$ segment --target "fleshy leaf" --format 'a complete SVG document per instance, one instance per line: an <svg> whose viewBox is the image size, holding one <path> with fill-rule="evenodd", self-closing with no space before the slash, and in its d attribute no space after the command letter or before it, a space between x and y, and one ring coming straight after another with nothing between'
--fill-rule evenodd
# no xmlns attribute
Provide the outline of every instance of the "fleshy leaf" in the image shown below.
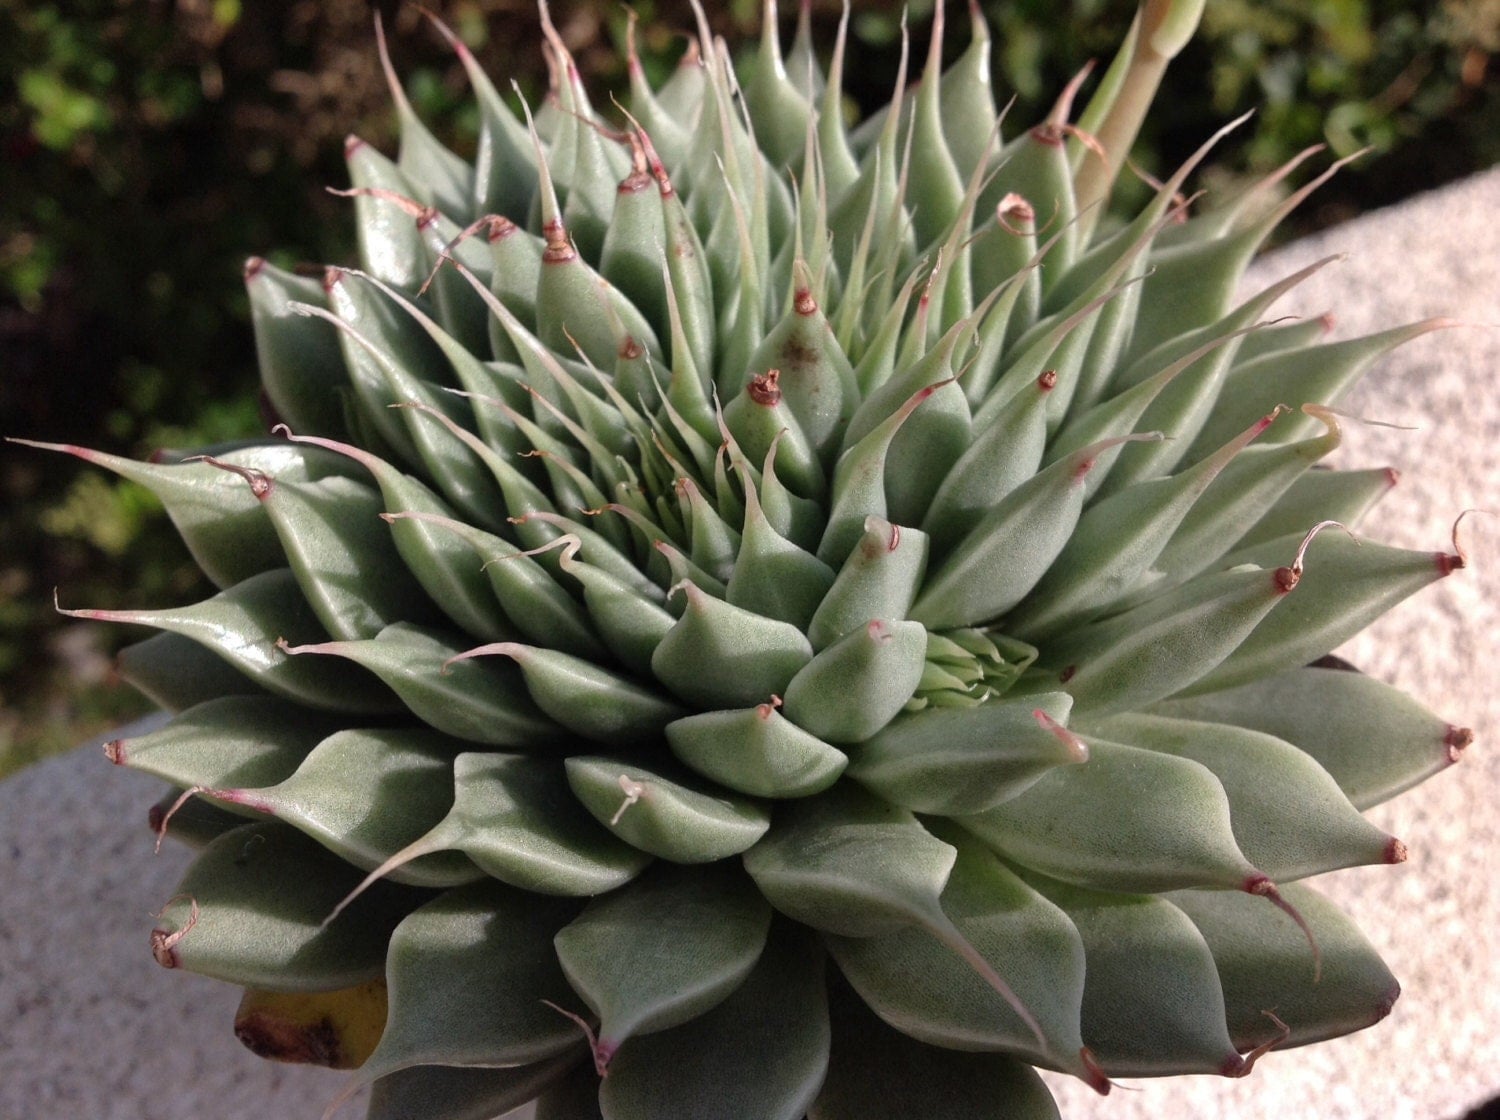
<svg viewBox="0 0 1500 1120"><path fill-rule="evenodd" d="M851 550L806 630L814 649L821 650L875 618L903 619L907 616L926 569L928 539L925 533L892 524L879 516L866 517L863 534Z"/></svg>
<svg viewBox="0 0 1500 1120"><path fill-rule="evenodd" d="M1398 983L1359 929L1335 906L1304 885L1293 883L1282 890L1287 902L1297 908L1310 927L1321 950L1321 978L1316 978L1307 943L1298 929L1258 900L1237 892L1181 891L1167 897L1190 917L1209 945L1223 988L1230 1035L1237 1047L1245 1050L1274 1042L1278 1047L1301 1045L1343 1035L1375 1024L1389 1014L1401 990ZM1284 1036L1277 1023L1264 1013L1271 1009L1290 1031Z"/></svg>
<svg viewBox="0 0 1500 1120"><path fill-rule="evenodd" d="M340 728L338 719L267 696L229 696L203 702L178 714L167 726L144 736L109 743L105 749L110 761L152 774L179 787L203 786L223 788L270 785L289 777L320 741Z"/></svg>
<svg viewBox="0 0 1500 1120"><path fill-rule="evenodd" d="M690 581L680 585L688 603L681 617L656 648L651 663L655 675L682 699L701 708L741 707L758 703L784 691L797 672L812 659L812 649L803 633L791 624L767 618L710 596Z"/></svg>
<svg viewBox="0 0 1500 1120"><path fill-rule="evenodd" d="M205 848L181 880L172 900L164 907L150 936L153 955L164 967L185 969L246 986L285 990L325 991L352 986L378 977L390 931L423 896L408 889L383 885L325 928L323 920L357 879L358 871L291 827L272 822L246 825L219 836Z"/></svg>
<svg viewBox="0 0 1500 1120"><path fill-rule="evenodd" d="M912 610L912 617L934 629L977 625L991 621L1019 603L1042 578L1068 542L1082 511L1087 476L1107 449L1122 441L1109 439L1083 449L1033 475L972 524L969 531L927 581Z"/></svg>
<svg viewBox="0 0 1500 1120"><path fill-rule="evenodd" d="M173 632L163 632L123 648L117 656L116 664L121 677L162 709L171 712L182 712L214 699L233 696L268 696L268 692L220 658L204 658L202 646L193 640Z"/></svg>
<svg viewBox="0 0 1500 1120"><path fill-rule="evenodd" d="M1472 731L1440 719L1417 702L1386 683L1347 668L1307 667L1286 672L1233 688L1164 702L1154 709L1172 717L1232 724L1278 737L1310 755L1334 778L1351 802L1361 810L1385 801L1455 763L1474 737Z"/></svg>
<svg viewBox="0 0 1500 1120"><path fill-rule="evenodd" d="M12 441L25 446L68 453L150 490L162 503L195 561L221 590L286 563L275 532L257 496L238 477L202 462L155 463L139 462L68 444L51 444L25 440ZM280 442L225 450L218 457L222 462L266 475L294 480L310 480L350 473L337 457L314 448L294 448Z"/></svg>
<svg viewBox="0 0 1500 1120"><path fill-rule="evenodd" d="M338 639L355 640L372 637L390 623L436 621L439 614L403 565L389 563L387 534L378 517L383 508L377 491L351 479L336 477L304 484L262 475L267 491L261 500L280 539L288 561L307 600L329 634Z"/></svg>
<svg viewBox="0 0 1500 1120"><path fill-rule="evenodd" d="M438 730L464 740L498 746L532 746L559 739L561 732L532 702L515 670L465 660L448 665L463 649L461 636L405 623L395 623L381 631L375 638L356 642L330 642L290 648L301 660L316 662L322 654L347 659L362 665L385 681L414 715Z"/></svg>
<svg viewBox="0 0 1500 1120"><path fill-rule="evenodd" d="M833 1001L833 1043L828 1076L808 1113L809 1120L908 1120L916 1115L931 1120L1060 1120L1060 1115L1043 1080L1027 1064L1002 1054L965 1052L926 1045L886 1027L854 998L846 995Z"/></svg>
<svg viewBox="0 0 1500 1120"><path fill-rule="evenodd" d="M762 953L772 910L739 869L728 863L696 868L660 864L622 888L595 900L555 937L558 959L571 984L601 1020L594 1050L597 1068L607 1070L614 1054L627 1039L685 1024L717 1005L743 982Z"/></svg>
<svg viewBox="0 0 1500 1120"><path fill-rule="evenodd" d="M784 923L775 924L758 962L745 980L716 1007L679 1027L631 1039L620 1050L599 1092L604 1116L611 1120L694 1120L713 1115L731 1115L738 1120L801 1120L825 1075L830 1050L823 957L811 933Z"/></svg>
<svg viewBox="0 0 1500 1120"><path fill-rule="evenodd" d="M1155 897L1093 891L1032 878L1028 881L1065 912L1080 936L1087 964L1082 1006L1082 1035L1105 1072L1114 1076L1153 1076L1212 1073L1237 1076L1245 1067L1225 1027L1225 1009L1213 958L1198 928L1170 903Z"/></svg>
<svg viewBox="0 0 1500 1120"><path fill-rule="evenodd" d="M244 279L249 299L261 383L276 414L295 429L344 434L339 396L346 383L337 333L326 323L293 310L292 303L323 304L323 291L316 279L287 272L256 256L245 262Z"/></svg>
<svg viewBox="0 0 1500 1120"><path fill-rule="evenodd" d="M785 687L785 709L788 719L820 738L833 743L856 743L868 739L891 721L911 697L921 679L926 660L927 631L919 622L875 620L848 634L814 656Z"/></svg>
<svg viewBox="0 0 1500 1120"><path fill-rule="evenodd" d="M572 756L566 762L568 780L575 794L594 817L627 843L659 857L678 863L708 863L744 851L759 840L769 825L769 812L753 801L704 793L705 782L676 776L656 762L648 767L604 756Z"/></svg>
<svg viewBox="0 0 1500 1120"><path fill-rule="evenodd" d="M1164 698L1195 682L1237 649L1245 636L1297 585L1292 567L1272 571L1246 566L1194 579L1175 590L1113 617L1078 628L1046 646L1042 655L1054 671L1039 675L1050 687L1060 684L1073 696L1078 709L1100 714L1126 710Z"/></svg>
<svg viewBox="0 0 1500 1120"><path fill-rule="evenodd" d="M275 784L206 791L214 798L270 814L295 827L352 864L368 871L426 832L449 811L454 795L453 758L466 744L427 730L347 729L322 740L291 776ZM476 868L460 854L451 852L401 866L392 876L397 881L420 886L451 886L476 879Z"/></svg>
<svg viewBox="0 0 1500 1120"><path fill-rule="evenodd" d="M780 808L773 830L744 856L745 866L771 904L791 918L829 933L861 938L918 926L965 962L1008 1003L1041 1044L1043 1029L996 969L962 934L944 911L939 899L957 855L956 849L925 830L912 815L846 783L813 798L792 802Z"/></svg>
<svg viewBox="0 0 1500 1120"><path fill-rule="evenodd" d="M1463 557L1442 552L1405 550L1326 531L1312 540L1306 551L1307 567L1296 596L1258 625L1217 667L1194 682L1188 693L1206 692L1244 683L1292 665L1306 664L1331 651L1402 600L1464 566ZM1297 542L1291 536L1227 558L1228 563L1283 557Z"/></svg>
<svg viewBox="0 0 1500 1120"><path fill-rule="evenodd" d="M771 702L756 707L700 713L673 722L664 730L669 744L677 758L697 772L742 793L762 797L801 797L820 792L836 781L849 761L844 753L783 717Z"/></svg>
<svg viewBox="0 0 1500 1120"><path fill-rule="evenodd" d="M285 642L318 641L325 635L301 594L291 570L282 567L253 576L199 604L155 611L64 611L72 616L150 626L184 636L213 652L254 683L282 697L319 709L367 714L387 714L397 707L388 691L364 671L334 662L292 658L281 647Z"/></svg>
<svg viewBox="0 0 1500 1120"><path fill-rule="evenodd" d="M974 707L926 710L901 716L857 750L848 774L895 804L920 812L962 815L982 811L1025 790L1056 766L1084 762L1088 748L1060 728L1072 705L1065 693L1049 693L1012 700L993 700Z"/></svg>
<svg viewBox="0 0 1500 1120"><path fill-rule="evenodd" d="M1020 795L961 822L1006 857L1058 880L1096 889L1148 894L1192 885L1237 888L1264 877L1240 852L1233 837L1228 799L1213 774L1196 762L1096 740L1089 742L1090 758L1084 766L1055 767Z"/></svg>
<svg viewBox="0 0 1500 1120"><path fill-rule="evenodd" d="M936 830L959 851L942 898L943 910L977 951L1003 968L1018 997L1035 1010L1046 1044L1041 1046L1012 1007L967 965L923 930L905 929L869 937L824 937L842 972L868 1006L892 1027L929 1045L964 1051L1004 1051L1087 1075L1081 1056L1080 1010L1085 980L1084 947L1066 914L1026 884L972 836L948 824Z"/></svg>
<svg viewBox="0 0 1500 1120"><path fill-rule="evenodd" d="M1404 861L1407 852L1401 842L1362 818L1331 777L1312 758L1279 739L1240 727L1132 713L1101 720L1095 729L1104 738L1197 761L1216 775L1228 798L1235 840L1248 859L1278 882L1352 866Z"/></svg>
<svg viewBox="0 0 1500 1120"><path fill-rule="evenodd" d="M524 756L490 752L460 754L453 762L455 792L451 809L430 831L390 857L357 887L355 894L409 862L437 852L462 852L484 873L521 889L548 895L589 896L609 891L632 879L649 861L648 855L617 840L595 822L572 795L560 763Z"/></svg>
<svg viewBox="0 0 1500 1120"><path fill-rule="evenodd" d="M555 1057L532 1064L503 1069L432 1065L408 1067L379 1078L372 1087L366 1120L409 1120L417 1116L441 1116L446 1120L493 1120L533 1099L585 1061L581 1046L577 1051L564 1051Z"/></svg>
<svg viewBox="0 0 1500 1120"><path fill-rule="evenodd" d="M553 953L552 936L577 911L575 902L533 897L498 883L486 882L451 890L409 914L391 935L386 967L390 1006L387 1028L377 1049L344 1093L345 1097L364 1084L410 1067L435 1064L492 1068L530 1065L558 1057L578 1043L578 1027L546 1004L566 1001L570 990Z"/></svg>
<svg viewBox="0 0 1500 1120"><path fill-rule="evenodd" d="M562 726L587 739L609 745L637 743L656 739L666 725L684 713L680 707L655 691L585 659L550 648L508 642L482 646L459 655L455 665L477 657L493 655L511 657L519 667L527 689L538 708Z"/></svg>
<svg viewBox="0 0 1500 1120"><path fill-rule="evenodd" d="M813 798L780 806L774 829L745 856L745 866L772 904L793 919L829 932L863 938L918 924L932 926L946 924L938 899L955 859L955 849L928 834L911 814L844 784Z"/></svg>

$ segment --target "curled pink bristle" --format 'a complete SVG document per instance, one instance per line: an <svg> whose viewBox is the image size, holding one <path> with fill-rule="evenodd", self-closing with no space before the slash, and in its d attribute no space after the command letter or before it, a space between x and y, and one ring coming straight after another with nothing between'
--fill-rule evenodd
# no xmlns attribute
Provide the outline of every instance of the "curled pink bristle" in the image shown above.
<svg viewBox="0 0 1500 1120"><path fill-rule="evenodd" d="M572 1012L549 1000L542 999L543 1004L576 1024L584 1034L593 1058L596 1074L602 1079L608 1077L608 1068L617 1046L602 1044L589 1022L576 1013Z"/></svg>
<svg viewBox="0 0 1500 1120"><path fill-rule="evenodd" d="M183 462L201 462L212 467L240 476L249 485L253 495L260 500L264 500L272 493L274 479L266 472L226 462L208 455L197 455L186 458Z"/></svg>
<svg viewBox="0 0 1500 1120"><path fill-rule="evenodd" d="M1252 895L1265 898L1290 917L1302 932L1308 943L1313 955L1313 984L1321 981L1322 961L1321 948L1311 927L1299 910L1284 898L1275 884L1266 875L1252 876L1241 888Z"/></svg>
<svg viewBox="0 0 1500 1120"><path fill-rule="evenodd" d="M1470 728L1453 725L1449 725L1444 737L1443 741L1450 764L1458 762L1464 751L1473 743L1474 733Z"/></svg>
<svg viewBox="0 0 1500 1120"><path fill-rule="evenodd" d="M1257 1046L1239 1058L1235 1064L1226 1063L1226 1068L1221 1071L1224 1076L1239 1078L1248 1076L1260 1058L1273 1049L1287 1041L1291 1035L1291 1028L1272 1011L1266 1010L1261 1013L1268 1017L1277 1026L1277 1033L1265 1042Z"/></svg>
<svg viewBox="0 0 1500 1120"><path fill-rule="evenodd" d="M996 221L999 226L1014 236L1027 236L1036 232L1035 227L1036 216L1035 209L1030 202L1018 193L1009 192L996 204ZM1012 225L1013 220L1021 225Z"/></svg>
<svg viewBox="0 0 1500 1120"><path fill-rule="evenodd" d="M150 943L153 957L163 968L176 969L181 963L174 947L197 925L201 914L198 901L193 896L186 894L178 894L169 899L162 908L153 914L153 918L159 918L176 902L185 899L190 903L190 913L187 922L178 930L171 932L158 928L151 930Z"/></svg>
<svg viewBox="0 0 1500 1120"><path fill-rule="evenodd" d="M351 197L355 198L366 197L388 202L399 207L407 215L419 221L430 211L436 213L432 208L390 189L370 187L358 187L343 189L326 186L327 193L340 197Z"/></svg>
<svg viewBox="0 0 1500 1120"><path fill-rule="evenodd" d="M1325 520L1314 525L1304 537L1290 566L1276 569L1275 576L1276 583L1283 592L1291 592L1299 583L1304 570L1306 553L1313 540L1324 528L1335 527L1343 530L1358 544L1358 539L1346 525L1335 520Z"/></svg>
<svg viewBox="0 0 1500 1120"><path fill-rule="evenodd" d="M1092 1052L1086 1045L1079 1052L1079 1058L1088 1075L1085 1079L1086 1083L1100 1095L1107 1096L1113 1086L1113 1084Z"/></svg>
<svg viewBox="0 0 1500 1120"><path fill-rule="evenodd" d="M775 711L783 706L783 702L782 697L776 694L772 694L769 700L757 706L757 715L763 720L768 720Z"/></svg>
<svg viewBox="0 0 1500 1120"><path fill-rule="evenodd" d="M1071 120L1073 104L1080 90L1095 66L1095 60L1089 59L1067 84L1044 122L1032 130L1032 136L1042 143L1053 145L1062 143L1065 135L1065 128Z"/></svg>

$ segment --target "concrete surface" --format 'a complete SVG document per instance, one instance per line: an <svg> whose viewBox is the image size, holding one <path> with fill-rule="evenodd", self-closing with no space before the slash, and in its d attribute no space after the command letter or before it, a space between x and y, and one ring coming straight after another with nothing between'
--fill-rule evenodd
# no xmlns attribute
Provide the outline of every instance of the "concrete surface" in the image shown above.
<svg viewBox="0 0 1500 1120"><path fill-rule="evenodd" d="M1338 1120L1451 1120L1500 1091L1500 900L1492 886L1500 839L1492 803L1500 782L1500 757L1491 746L1500 715L1494 672L1500 628L1500 522L1475 516L1462 533L1474 564L1379 622L1344 652L1365 669L1412 692L1445 717L1477 730L1465 763L1371 815L1409 844L1413 858L1401 867L1343 872L1319 881L1360 922L1407 989L1390 1019L1361 1035L1266 1058L1247 1081L1200 1078L1132 1082L1105 1099L1053 1077L1069 1120L1281 1117ZM127 1120L170 1115L233 1120L314 1120L341 1083L341 1075L262 1063L238 1046L229 1029L238 994L225 985L158 968L146 950L151 908L169 897L188 853L172 845L153 859L143 814L159 792L155 781L108 766L94 749L41 764L0 787L0 1116ZM1500 332L1467 327L1418 340L1384 363L1345 406L1357 415L1420 427L1415 433L1349 424L1344 464L1400 467L1404 480L1366 524L1373 536L1410 547L1445 548L1452 520L1464 507L1500 507ZM1282 302L1279 313L1337 314L1340 337L1438 313L1480 324L1500 322L1500 172L1492 172L1294 245L1257 266L1262 283L1333 251L1351 254Z"/></svg>

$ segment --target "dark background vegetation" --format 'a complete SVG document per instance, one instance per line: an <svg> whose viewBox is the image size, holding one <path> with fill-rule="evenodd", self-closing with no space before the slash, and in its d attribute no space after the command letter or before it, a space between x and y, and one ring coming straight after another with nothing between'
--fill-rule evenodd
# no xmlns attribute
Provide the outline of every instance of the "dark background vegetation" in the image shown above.
<svg viewBox="0 0 1500 1120"><path fill-rule="evenodd" d="M261 432L240 264L251 253L284 263L351 259L350 208L322 188L343 185L342 138L353 131L390 151L394 124L374 49L372 10L380 9L411 97L437 132L462 154L473 150L475 123L459 68L411 4L345 0L0 0L0 434L72 442L136 456ZM1309 143L1324 142L1339 156L1370 145L1375 151L1321 192L1299 218L1301 230L1330 223L1494 164L1500 153L1500 0L1446 0L1415 4L1385 0L1209 0L1201 34L1172 70L1137 161L1156 171L1171 165L1227 118L1257 106L1258 117L1220 152L1208 185L1268 170ZM209 594L148 494L62 457L0 444L0 773L139 709L111 679L109 652L129 634L61 619L51 609L55 586L68 606L169 605ZM1019 98L1014 121L1031 120L1085 59L1106 61L1133 12L1133 0L984 0L996 38L996 92ZM447 0L431 3L499 78L515 77L533 99L544 91L535 12L528 0ZM624 10L613 0L556 0L554 16L596 89L621 86ZM899 19L895 5L854 1L855 98L867 112L887 96L899 48ZM661 72L681 52L691 13L679 0L642 0L642 50ZM715 25L734 42L748 42L760 22L757 3L711 4ZM819 42L831 45L839 4L815 0ZM909 17L917 49L924 45L932 0L914 0ZM953 54L966 42L966 19L954 18Z"/></svg>

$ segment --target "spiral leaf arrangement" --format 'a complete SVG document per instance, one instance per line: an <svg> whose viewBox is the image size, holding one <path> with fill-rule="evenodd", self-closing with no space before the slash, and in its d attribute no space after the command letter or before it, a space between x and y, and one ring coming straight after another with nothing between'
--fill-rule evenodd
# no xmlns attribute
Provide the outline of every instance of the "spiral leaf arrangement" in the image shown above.
<svg viewBox="0 0 1500 1120"><path fill-rule="evenodd" d="M1331 343L1321 322L1267 320L1272 303L1326 261L1236 303L1241 272L1277 222L1329 173L1280 200L1274 188L1294 167L1200 214L1179 193L1210 145L1177 170L1133 219L1107 218L1105 203L1164 64L1191 35L1198 5L1149 0L1078 120L1079 77L1044 121L1001 142L984 21L945 74L941 4L920 82L902 70L888 108L852 131L843 122L844 27L824 73L804 20L784 55L773 2L746 80L704 23L670 80L653 90L631 49L629 109L597 113L543 5L554 88L535 114L503 96L445 28L470 78L483 128L472 164L444 149L411 110L380 43L401 123L399 158L348 142L361 265L308 277L253 259L245 270L274 437L144 464L63 447L155 490L219 594L187 608L81 614L160 630L121 655L124 674L175 716L162 731L109 745L110 758L170 782L154 825L202 849L150 936L156 959L248 988L236 1029L259 1052L354 1068L375 1120L490 1118L536 1097L542 1119L1055 1117L1036 1066L1072 1073L1105 1092L1113 1076L1247 1073L1261 1053L1366 1028L1389 1012L1399 986L1350 919L1298 881L1333 868L1401 861L1406 849L1359 812L1447 767L1470 737L1390 687L1324 657L1393 604L1463 565L1461 555L1391 549L1347 530L1394 482L1393 471L1315 469L1341 440L1333 404L1379 356L1441 320Z"/></svg>

